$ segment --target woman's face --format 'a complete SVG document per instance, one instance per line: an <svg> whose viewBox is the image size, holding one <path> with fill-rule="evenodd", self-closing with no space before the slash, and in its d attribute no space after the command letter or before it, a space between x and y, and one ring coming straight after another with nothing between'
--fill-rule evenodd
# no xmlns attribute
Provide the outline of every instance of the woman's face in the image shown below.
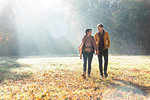
<svg viewBox="0 0 150 100"><path fill-rule="evenodd" d="M91 29L88 33L88 35L91 35L92 34L92 30Z"/></svg>

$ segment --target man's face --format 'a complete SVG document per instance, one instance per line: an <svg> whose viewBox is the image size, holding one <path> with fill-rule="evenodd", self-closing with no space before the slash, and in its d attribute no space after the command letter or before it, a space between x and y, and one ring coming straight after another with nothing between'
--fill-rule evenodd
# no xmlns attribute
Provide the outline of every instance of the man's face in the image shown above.
<svg viewBox="0 0 150 100"><path fill-rule="evenodd" d="M103 27L98 26L98 31L101 32L103 31Z"/></svg>

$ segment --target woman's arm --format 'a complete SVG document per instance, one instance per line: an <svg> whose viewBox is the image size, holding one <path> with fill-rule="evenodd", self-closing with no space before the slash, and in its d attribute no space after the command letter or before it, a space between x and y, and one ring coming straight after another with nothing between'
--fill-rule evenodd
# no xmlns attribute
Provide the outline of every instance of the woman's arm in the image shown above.
<svg viewBox="0 0 150 100"><path fill-rule="evenodd" d="M99 53L98 48L96 44L96 42L94 38L92 38L92 43L94 47L94 50L96 50L96 54L98 54Z"/></svg>
<svg viewBox="0 0 150 100"><path fill-rule="evenodd" d="M97 51L98 49L96 45L96 41L94 39L93 41L93 45L95 50Z"/></svg>
<svg viewBox="0 0 150 100"><path fill-rule="evenodd" d="M86 34L82 39L82 42L85 42L87 37L86 38Z"/></svg>

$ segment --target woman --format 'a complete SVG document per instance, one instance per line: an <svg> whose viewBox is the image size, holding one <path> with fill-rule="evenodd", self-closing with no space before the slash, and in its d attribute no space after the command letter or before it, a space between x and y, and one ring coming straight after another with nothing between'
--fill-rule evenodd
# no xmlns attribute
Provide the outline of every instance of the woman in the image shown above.
<svg viewBox="0 0 150 100"><path fill-rule="evenodd" d="M87 34L84 36L82 40L82 43L79 47L80 57L82 60L82 55L80 54L83 54L83 73L82 75L85 79L86 77L86 73L87 59L88 61L88 77L90 77L91 67L92 60L93 58L93 54L95 51L96 49L96 54L98 54L98 50L96 44L96 43L93 36L91 36L92 30L93 29L86 29L85 33Z"/></svg>

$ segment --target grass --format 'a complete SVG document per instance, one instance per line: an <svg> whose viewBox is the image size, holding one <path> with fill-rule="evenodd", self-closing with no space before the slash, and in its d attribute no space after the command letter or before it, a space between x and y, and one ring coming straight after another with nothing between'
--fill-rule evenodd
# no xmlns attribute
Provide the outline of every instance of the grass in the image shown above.
<svg viewBox="0 0 150 100"><path fill-rule="evenodd" d="M6 59L1 59L0 62L0 99L18 99L49 100L58 100L56 99L64 100L72 99L74 100L78 99L79 100L85 100L89 99L98 100L113 100L111 99L118 100L148 100L150 96L150 56L110 56L109 59L108 72L109 78L100 78L99 74L99 70L98 66L97 57L94 58L92 64L91 78L83 79L81 75L83 70L82 67L82 61L77 57L63 57L57 58L59 57L51 58L34 58Z"/></svg>

